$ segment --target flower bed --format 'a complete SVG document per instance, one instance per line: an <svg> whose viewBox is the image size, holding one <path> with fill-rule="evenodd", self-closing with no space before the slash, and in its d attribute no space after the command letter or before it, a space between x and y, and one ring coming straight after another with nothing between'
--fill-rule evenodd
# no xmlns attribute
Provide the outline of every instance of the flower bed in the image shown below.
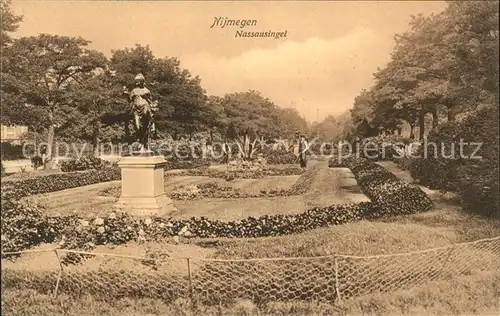
<svg viewBox="0 0 500 316"><path fill-rule="evenodd" d="M228 185L223 185L216 182L212 182L195 185L181 185L174 188L172 192L167 193L170 198L176 200L196 200L206 198L225 198L229 199L240 198L259 198L266 197L289 196L304 194L309 190L314 179L318 171L316 168L312 168L303 173L295 183L288 189L283 189L269 188L263 189L258 193L245 193ZM121 195L121 189L118 187L103 189L99 194L103 196L111 196L117 198Z"/></svg>
<svg viewBox="0 0 500 316"><path fill-rule="evenodd" d="M2 212L1 229L1 245L2 251L17 251L29 248L49 239L50 229L46 218L42 210L38 205L21 202L11 199L2 192L1 207Z"/></svg>
<svg viewBox="0 0 500 316"><path fill-rule="evenodd" d="M218 178L231 180L234 179L258 179L263 178L269 176L278 176L301 175L306 171L303 169L298 167L284 168L277 168L267 167L263 169L253 170L231 170L225 171L213 169L190 169L177 173L174 175L167 175L170 176L207 176L213 178Z"/></svg>
<svg viewBox="0 0 500 316"><path fill-rule="evenodd" d="M181 186L176 187L170 195L170 198L177 200L190 200L206 198L225 198L229 199L238 198L255 198L266 197L289 196L304 194L309 190L318 170L317 168L312 168L303 173L290 189L279 189L273 188L263 189L258 193L251 194L242 192L238 189L233 188L230 186L223 185L214 182L201 184L197 185Z"/></svg>
<svg viewBox="0 0 500 316"><path fill-rule="evenodd" d="M95 245L112 244L121 244L131 241L157 241L174 236L207 238L220 237L252 238L261 237L287 235L330 225L337 225L359 220L363 218L372 212L372 205L368 201L359 204L335 205L323 208L316 207L299 214L289 215L267 215L256 218L249 217L242 220L225 222L203 218L193 218L186 220L181 220L162 217L154 217L143 219L138 219L124 213L112 213L106 218L79 218L75 216L47 217L37 213L36 226L38 230L36 242L31 244L19 243L4 249L4 245L12 245L12 240L29 240L33 234L32 230L20 229L12 230L3 236L2 252L22 250L41 242L51 243L57 241L63 248L91 250ZM9 224L2 221L2 230L14 221L14 217L11 217ZM13 214L19 209L12 209Z"/></svg>
<svg viewBox="0 0 500 316"><path fill-rule="evenodd" d="M433 207L433 203L427 195L421 189L398 178L383 167L365 159L347 158L343 160L343 165L351 169L363 191L371 200L376 206L381 215L395 215L410 214L427 211Z"/></svg>

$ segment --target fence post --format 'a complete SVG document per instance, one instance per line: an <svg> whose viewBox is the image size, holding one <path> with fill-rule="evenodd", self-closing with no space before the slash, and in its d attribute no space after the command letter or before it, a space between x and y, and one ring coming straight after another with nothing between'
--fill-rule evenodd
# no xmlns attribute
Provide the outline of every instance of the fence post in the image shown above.
<svg viewBox="0 0 500 316"><path fill-rule="evenodd" d="M193 292L192 283L191 263L191 262L190 258L185 259L187 260L188 276L188 280L189 298L192 306L194 306Z"/></svg>
<svg viewBox="0 0 500 316"><path fill-rule="evenodd" d="M340 303L341 299L341 296L339 286L339 265L337 256L334 256L335 274L335 286L337 299Z"/></svg>
<svg viewBox="0 0 500 316"><path fill-rule="evenodd" d="M58 252L56 248L54 251L59 264L59 270L58 274L54 291L53 295L55 299L57 297L58 291L59 286L62 275L63 268Z"/></svg>

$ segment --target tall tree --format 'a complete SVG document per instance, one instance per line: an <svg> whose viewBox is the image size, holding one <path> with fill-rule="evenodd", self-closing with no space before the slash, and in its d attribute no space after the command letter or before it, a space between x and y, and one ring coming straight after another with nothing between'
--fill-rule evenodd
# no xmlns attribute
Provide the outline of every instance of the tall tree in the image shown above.
<svg viewBox="0 0 500 316"><path fill-rule="evenodd" d="M0 0L0 46L2 49L9 44L11 44L13 40L10 33L17 31L19 24L23 19L23 17L14 13L10 8L11 4L11 0Z"/></svg>
<svg viewBox="0 0 500 316"><path fill-rule="evenodd" d="M234 129L237 135L230 135L238 144L246 159L250 159L258 148L258 142L267 138L280 138L279 110L277 106L268 99L262 96L259 91L249 90L251 91L227 94L222 98L222 104L224 108L224 113L230 126Z"/></svg>
<svg viewBox="0 0 500 316"><path fill-rule="evenodd" d="M214 114L207 105L207 98L201 84L199 77L193 77L188 70L181 68L179 59L173 58L156 58L148 46L137 45L133 48L127 48L114 51L111 59L110 68L116 72L116 83L131 89L133 84L135 74L142 73L146 78L146 83L152 94L153 98L159 101L159 109L156 115L157 130L160 135L170 134L174 138L182 134L191 136L195 133L206 128L213 123ZM114 120L123 122L127 129L131 118L129 105L125 103L120 107L116 108ZM126 132L130 135L130 131Z"/></svg>
<svg viewBox="0 0 500 316"><path fill-rule="evenodd" d="M71 97L68 103L76 113L70 116L74 120L68 120L65 125L60 128L60 134L64 134L76 138L90 141L95 155L99 155L99 144L102 140L104 135L106 140L123 138L122 131L116 124L106 124L106 119L108 119L113 110L121 105L122 93L121 87L115 84L113 74L107 70L97 73L89 74L86 78L82 78L82 83L77 85L73 84L68 87L69 92Z"/></svg>
<svg viewBox="0 0 500 316"><path fill-rule="evenodd" d="M10 100L2 105L4 113L12 122L20 124L36 124L45 128L48 132L48 141L49 146L48 156L51 157L56 128L64 124L67 119L66 114L72 112L68 110L69 97L68 87L73 84L81 84L83 77L94 71L105 66L106 60L103 54L87 48L90 42L82 38L69 37L55 35L41 34L37 36L25 37L16 40L8 49L8 61L3 68L4 79L3 88L12 94L17 96L16 100Z"/></svg>

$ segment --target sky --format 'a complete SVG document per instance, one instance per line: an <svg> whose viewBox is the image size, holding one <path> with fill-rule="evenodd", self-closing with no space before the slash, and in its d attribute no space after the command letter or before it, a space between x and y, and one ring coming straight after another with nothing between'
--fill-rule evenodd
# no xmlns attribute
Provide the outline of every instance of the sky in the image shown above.
<svg viewBox="0 0 500 316"><path fill-rule="evenodd" d="M25 17L15 36L29 36L43 33L82 37L92 42L90 46L110 56L112 50L132 47L136 44L149 45L156 57L178 57L182 67L199 76L208 95L223 95L227 93L257 90L281 107L294 107L309 121L321 120L328 115L338 115L353 107L354 99L362 89L371 87L373 80L373 73L389 61L394 42L394 34L407 31L410 15L422 14L426 15L443 10L446 4L441 1L279 1L272 2L242 1L79 1L13 0L12 11ZM277 39L235 37L237 30L247 32L286 32L286 37ZM217 17L235 20L256 20L255 25L240 28L233 26L211 27Z"/></svg>

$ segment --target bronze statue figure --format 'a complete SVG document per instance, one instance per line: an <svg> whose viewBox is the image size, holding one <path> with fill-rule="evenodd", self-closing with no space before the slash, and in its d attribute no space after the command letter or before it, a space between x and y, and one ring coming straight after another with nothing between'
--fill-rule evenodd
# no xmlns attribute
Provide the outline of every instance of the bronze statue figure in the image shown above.
<svg viewBox="0 0 500 316"><path fill-rule="evenodd" d="M157 101L153 101L152 99L150 90L145 86L145 79L142 74L138 74L135 78L135 88L129 92L124 86L124 93L127 94L132 105L132 110L134 118L135 136L136 140L143 146L143 149L149 150L150 141L156 130L154 120L154 115L157 110Z"/></svg>

